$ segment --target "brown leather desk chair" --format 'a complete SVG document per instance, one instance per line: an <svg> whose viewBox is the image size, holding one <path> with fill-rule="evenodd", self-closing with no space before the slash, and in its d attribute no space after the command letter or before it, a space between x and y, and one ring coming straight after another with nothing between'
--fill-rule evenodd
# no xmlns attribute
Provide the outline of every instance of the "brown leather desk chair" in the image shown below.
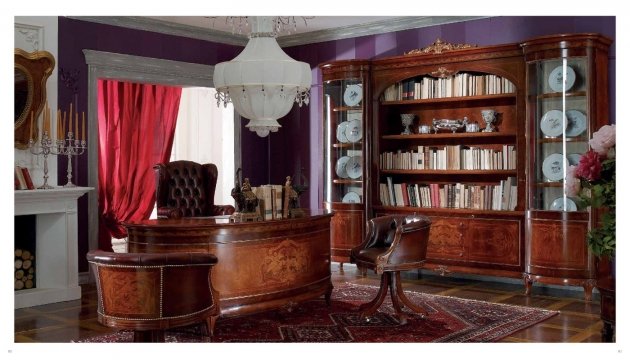
<svg viewBox="0 0 630 360"><path fill-rule="evenodd" d="M88 252L87 259L96 278L98 297L98 322L105 326L134 331L134 342L164 342L164 329L204 322L208 335L212 335L216 319L219 315L219 296L210 283L212 267L218 262L214 255L205 253L114 253L97 250Z"/></svg>
<svg viewBox="0 0 630 360"><path fill-rule="evenodd" d="M362 317L368 317L374 313L382 303L389 288L391 293L392 303L401 324L405 324L408 318L402 311L402 303L415 312L423 315L427 314L425 310L411 302L403 293L400 275L400 271L422 268L425 262L431 221L427 217L420 215L391 215L374 218L368 221L367 236L361 244L351 250L351 261L361 269L371 269L382 276L379 291L375 299L359 308Z"/></svg>
<svg viewBox="0 0 630 360"><path fill-rule="evenodd" d="M191 161L182 160L154 165L156 180L156 191L157 213L158 218L203 217L207 216L230 215L236 210L232 205L214 205L214 196L216 187L218 172L216 165L212 164L201 164Z"/></svg>

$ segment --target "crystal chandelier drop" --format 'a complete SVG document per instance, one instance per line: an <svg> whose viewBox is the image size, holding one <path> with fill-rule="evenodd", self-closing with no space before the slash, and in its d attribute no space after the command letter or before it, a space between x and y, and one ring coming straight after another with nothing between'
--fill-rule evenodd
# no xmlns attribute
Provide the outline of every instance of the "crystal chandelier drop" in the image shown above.
<svg viewBox="0 0 630 360"><path fill-rule="evenodd" d="M243 117L250 120L246 127L263 138L271 132L277 132L280 125L276 120L288 114L295 101L300 107L304 104L308 105L312 78L310 66L306 63L293 60L281 49L276 40L277 29L279 25L278 18L270 17L251 17L252 30L246 47L237 57L230 61L217 64L214 71L214 82L217 92L216 97L218 105L232 102L236 111Z"/></svg>

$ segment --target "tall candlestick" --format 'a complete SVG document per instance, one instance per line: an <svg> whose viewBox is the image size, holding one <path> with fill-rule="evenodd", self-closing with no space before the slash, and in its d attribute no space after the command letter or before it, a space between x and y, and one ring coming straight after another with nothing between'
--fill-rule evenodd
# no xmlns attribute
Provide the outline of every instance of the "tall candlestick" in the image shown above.
<svg viewBox="0 0 630 360"><path fill-rule="evenodd" d="M30 128L29 139L32 140L33 138L33 132L34 120L34 116L33 111L31 111Z"/></svg>
<svg viewBox="0 0 630 360"><path fill-rule="evenodd" d="M72 131L72 127L73 111L73 105L71 101L70 105L69 118L69 126L68 131ZM76 134L75 135L76 137Z"/></svg>
<svg viewBox="0 0 630 360"><path fill-rule="evenodd" d="M58 109L56 116L56 136L57 140L60 140L61 138L61 129L60 120L59 111Z"/></svg>
<svg viewBox="0 0 630 360"><path fill-rule="evenodd" d="M45 103L45 107L43 125L43 130L49 134L50 134L49 129L49 118L50 120L49 114L49 110L47 100Z"/></svg>
<svg viewBox="0 0 630 360"><path fill-rule="evenodd" d="M81 140L85 141L86 140L85 133L85 112L82 112L82 135Z"/></svg>
<svg viewBox="0 0 630 360"><path fill-rule="evenodd" d="M79 140L79 120L78 111L74 113L76 113L75 124L75 139Z"/></svg>
<svg viewBox="0 0 630 360"><path fill-rule="evenodd" d="M66 131L66 124L65 126L66 120L66 112L64 111L62 115L62 131L63 139L65 139L67 135Z"/></svg>

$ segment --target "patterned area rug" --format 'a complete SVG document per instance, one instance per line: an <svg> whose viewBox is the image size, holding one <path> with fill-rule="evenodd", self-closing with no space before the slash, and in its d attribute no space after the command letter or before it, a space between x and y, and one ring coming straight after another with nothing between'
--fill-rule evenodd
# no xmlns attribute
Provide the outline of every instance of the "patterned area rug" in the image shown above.
<svg viewBox="0 0 630 360"><path fill-rule="evenodd" d="M291 311L284 309L272 310L252 315L217 320L214 338L203 337L199 326L174 329L166 333L166 342L332 342L336 343L349 342L493 342L554 316L559 312L534 308L500 304L406 291L406 295L415 303L423 306L430 315L424 318L406 311L410 316L406 325L398 325L389 295L377 313L367 321L361 321L356 310L359 305L372 299L377 293L378 287L347 283L335 288L332 295L331 306L327 306L323 298L301 303ZM96 337L76 342L132 342L133 334L127 330Z"/></svg>

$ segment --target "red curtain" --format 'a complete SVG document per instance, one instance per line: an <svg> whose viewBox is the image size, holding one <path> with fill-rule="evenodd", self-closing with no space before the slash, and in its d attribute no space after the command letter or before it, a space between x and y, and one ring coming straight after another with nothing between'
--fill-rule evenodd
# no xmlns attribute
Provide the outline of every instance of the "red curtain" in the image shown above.
<svg viewBox="0 0 630 360"><path fill-rule="evenodd" d="M155 203L155 180L152 168L154 164L169 161L181 95L181 88L168 86L129 83L112 80L98 80L99 178L99 248L111 251L111 237L122 238L126 236L126 231L121 222L136 221L149 218Z"/></svg>

